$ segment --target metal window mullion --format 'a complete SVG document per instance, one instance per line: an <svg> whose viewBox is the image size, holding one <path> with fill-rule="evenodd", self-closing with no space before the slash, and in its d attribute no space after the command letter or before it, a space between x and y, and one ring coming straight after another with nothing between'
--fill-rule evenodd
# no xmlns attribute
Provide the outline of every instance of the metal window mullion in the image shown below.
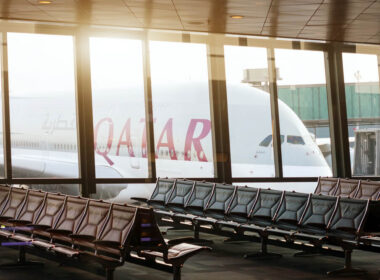
<svg viewBox="0 0 380 280"><path fill-rule="evenodd" d="M330 132L331 146L332 164L333 176L347 178L351 177L351 167L349 147L348 130L347 116L344 79L343 72L342 52L338 45L332 44L325 54L325 63L326 79L327 93L328 109Z"/></svg>
<svg viewBox="0 0 380 280"><path fill-rule="evenodd" d="M155 156L154 128L153 108L152 103L152 86L151 82L150 59L150 52L148 35L147 30L143 42L142 48L143 66L144 84L145 118L145 122L147 150L148 168L148 178L155 180L157 176Z"/></svg>
<svg viewBox="0 0 380 280"><path fill-rule="evenodd" d="M77 132L79 136L79 147L78 151L79 155L80 176L82 181L81 192L83 196L87 197L91 194L96 193L95 174L94 136L93 123L92 97L91 80L90 58L89 43L89 38L86 32L79 30L75 37L75 55L76 77L76 90L77 112L77 120L78 128Z"/></svg>
<svg viewBox="0 0 380 280"><path fill-rule="evenodd" d="M270 96L271 116L272 124L273 144L273 148L275 171L275 177L283 178L283 169L282 161L281 142L280 130L279 113L278 102L277 79L277 75L276 70L275 59L274 48L268 48L267 50L269 86Z"/></svg>
<svg viewBox="0 0 380 280"><path fill-rule="evenodd" d="M9 85L8 62L8 53L7 36L7 32L2 32L2 86L2 90L3 126L3 140L4 162L4 173L5 179L10 180L12 179L12 165L11 152L10 119L10 115L9 92Z"/></svg>
<svg viewBox="0 0 380 280"><path fill-rule="evenodd" d="M207 48L209 83L210 111L212 134L214 169L215 176L218 182L232 183L231 159L230 148L229 127L227 94L225 69L224 50L224 46L222 42L218 37L208 43Z"/></svg>

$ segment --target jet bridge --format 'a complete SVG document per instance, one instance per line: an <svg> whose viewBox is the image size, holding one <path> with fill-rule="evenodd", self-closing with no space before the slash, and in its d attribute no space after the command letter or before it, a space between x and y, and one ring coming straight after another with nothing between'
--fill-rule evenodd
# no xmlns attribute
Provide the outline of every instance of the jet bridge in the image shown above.
<svg viewBox="0 0 380 280"><path fill-rule="evenodd" d="M354 154L353 175L358 176L380 176L380 128L374 129L361 129L355 131L355 139Z"/></svg>

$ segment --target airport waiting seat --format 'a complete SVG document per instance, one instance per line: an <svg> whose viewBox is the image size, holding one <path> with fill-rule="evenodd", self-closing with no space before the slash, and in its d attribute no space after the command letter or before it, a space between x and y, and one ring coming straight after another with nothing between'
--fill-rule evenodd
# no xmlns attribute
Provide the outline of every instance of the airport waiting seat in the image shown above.
<svg viewBox="0 0 380 280"><path fill-rule="evenodd" d="M275 190L267 189L259 189L256 200L249 214L248 223L253 224L260 226L268 226L272 225L274 217L277 211L279 205L281 204L284 192Z"/></svg>
<svg viewBox="0 0 380 280"><path fill-rule="evenodd" d="M186 206L186 213L195 215L196 216L203 216L204 214L204 209L206 209L211 196L213 193L215 185L214 183L200 182L196 182L193 189Z"/></svg>
<svg viewBox="0 0 380 280"><path fill-rule="evenodd" d="M327 228L327 236L337 238L341 240L346 239L353 240L357 238L364 233L362 232L364 223L368 210L369 200L365 200L348 198L340 198L334 213L331 219Z"/></svg>
<svg viewBox="0 0 380 280"><path fill-rule="evenodd" d="M285 192L284 195L283 200L275 215L274 219L274 223L277 228L285 230L291 230L296 231L298 228L298 224L300 221L306 207L311 196L310 194L299 193L292 191L294 192Z"/></svg>
<svg viewBox="0 0 380 280"><path fill-rule="evenodd" d="M339 178L333 178L323 177L319 177L316 189L315 188L314 194L318 194L334 196L336 191L336 189L339 183Z"/></svg>
<svg viewBox="0 0 380 280"><path fill-rule="evenodd" d="M253 206L256 200L258 190L257 188L243 187L237 187L235 195L231 201L226 217L226 219L239 223L247 223L249 213Z"/></svg>
<svg viewBox="0 0 380 280"><path fill-rule="evenodd" d="M10 191L9 196L0 214L0 220L3 225L10 225L12 224L7 224L6 220L14 219L17 217L16 216L21 209L25 201L28 191L27 189L19 188L12 187Z"/></svg>
<svg viewBox="0 0 380 280"><path fill-rule="evenodd" d="M165 205L170 195L174 185L176 181L175 179L164 179L160 178L157 180L156 187L151 196L147 202L148 204L156 209L166 209Z"/></svg>
<svg viewBox="0 0 380 280"><path fill-rule="evenodd" d="M320 240L325 239L327 227L332 216L333 215L339 201L339 197L326 196L322 195L311 195L308 205L306 207L299 223L299 231L302 232L296 234L297 237L301 237L307 239L316 240Z"/></svg>
<svg viewBox="0 0 380 280"><path fill-rule="evenodd" d="M156 184L155 189L154 189L152 194L149 199L137 197L132 197L131 199L138 201L147 203L147 204L155 209L166 209L166 207L165 206L172 191L176 181L175 179L162 178L158 178Z"/></svg>
<svg viewBox="0 0 380 280"><path fill-rule="evenodd" d="M185 213L185 207L193 189L195 183L194 181L186 180L177 180L170 195L166 204L167 208L172 211L176 213Z"/></svg>
<svg viewBox="0 0 380 280"><path fill-rule="evenodd" d="M233 199L236 192L236 187L231 185L221 184L216 184L213 192L204 210L204 214L207 218L211 218L216 220L220 219L223 220L228 210L230 203Z"/></svg>
<svg viewBox="0 0 380 280"><path fill-rule="evenodd" d="M335 192L334 196L347 197L354 198L358 190L358 189L360 182L359 180L351 179L339 179L339 182Z"/></svg>
<svg viewBox="0 0 380 280"><path fill-rule="evenodd" d="M359 185L358 190L354 198L368 200L366 199L375 200L379 200L380 198L380 182L375 181L371 181L367 180L365 181L361 180Z"/></svg>
<svg viewBox="0 0 380 280"><path fill-rule="evenodd" d="M16 219L10 221L19 224L28 224L34 221L37 216L39 215L40 211L44 204L47 196L47 193L43 192L40 190L29 190L27 193L26 199L21 209L18 213Z"/></svg>

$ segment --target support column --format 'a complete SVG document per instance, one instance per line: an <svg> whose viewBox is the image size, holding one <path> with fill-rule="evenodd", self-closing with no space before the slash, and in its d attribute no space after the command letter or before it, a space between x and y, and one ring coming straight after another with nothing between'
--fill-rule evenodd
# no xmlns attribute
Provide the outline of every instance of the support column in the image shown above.
<svg viewBox="0 0 380 280"><path fill-rule="evenodd" d="M232 183L232 176L231 165L230 148L229 129L227 97L226 80L225 70L224 49L223 41L218 39L218 35L213 35L208 44L207 49L209 82L210 104L213 145L214 165L214 171L218 182Z"/></svg>
<svg viewBox="0 0 380 280"><path fill-rule="evenodd" d="M331 144L332 164L333 176L338 177L347 178L351 178L351 166L349 148L346 103L345 90L343 71L342 53L338 45L332 44L326 53L325 51L325 65L326 73L327 91L328 107L330 131Z"/></svg>
<svg viewBox="0 0 380 280"><path fill-rule="evenodd" d="M275 177L283 178L282 154L281 149L280 125L279 118L278 101L277 84L277 77L275 61L274 48L268 48L267 51L269 79L270 103L271 107L272 133L273 137L273 149L274 157L275 173Z"/></svg>
<svg viewBox="0 0 380 280"><path fill-rule="evenodd" d="M76 87L77 109L78 141L78 148L80 167L80 173L82 181L81 195L88 198L91 194L96 193L95 174L94 138L92 102L91 75L90 62L89 39L87 32L83 29L79 29L75 37L75 51L76 73L77 83Z"/></svg>
<svg viewBox="0 0 380 280"><path fill-rule="evenodd" d="M149 31L146 31L143 43L143 68L144 76L145 112L145 119L146 135L147 147L148 169L148 174L149 178L156 179L157 175L156 174L155 149L154 134L154 124L152 102L152 91L151 80L150 63L150 59L149 42L147 32Z"/></svg>
<svg viewBox="0 0 380 280"><path fill-rule="evenodd" d="M8 182L12 179L12 166L11 153L10 120L9 88L8 65L8 60L7 37L7 33L3 31L2 36L2 81L1 88L2 92L3 124L3 140L4 162L4 175Z"/></svg>

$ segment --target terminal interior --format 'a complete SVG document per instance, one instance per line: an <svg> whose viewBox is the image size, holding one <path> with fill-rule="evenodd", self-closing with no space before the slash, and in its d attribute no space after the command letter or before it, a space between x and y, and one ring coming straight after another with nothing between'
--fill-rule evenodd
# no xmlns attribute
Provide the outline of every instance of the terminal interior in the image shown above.
<svg viewBox="0 0 380 280"><path fill-rule="evenodd" d="M380 279L380 2L374 0L1 0L0 5L0 70L1 74L0 145L0 279L213 279L317 279L345 277L349 279Z"/></svg>

